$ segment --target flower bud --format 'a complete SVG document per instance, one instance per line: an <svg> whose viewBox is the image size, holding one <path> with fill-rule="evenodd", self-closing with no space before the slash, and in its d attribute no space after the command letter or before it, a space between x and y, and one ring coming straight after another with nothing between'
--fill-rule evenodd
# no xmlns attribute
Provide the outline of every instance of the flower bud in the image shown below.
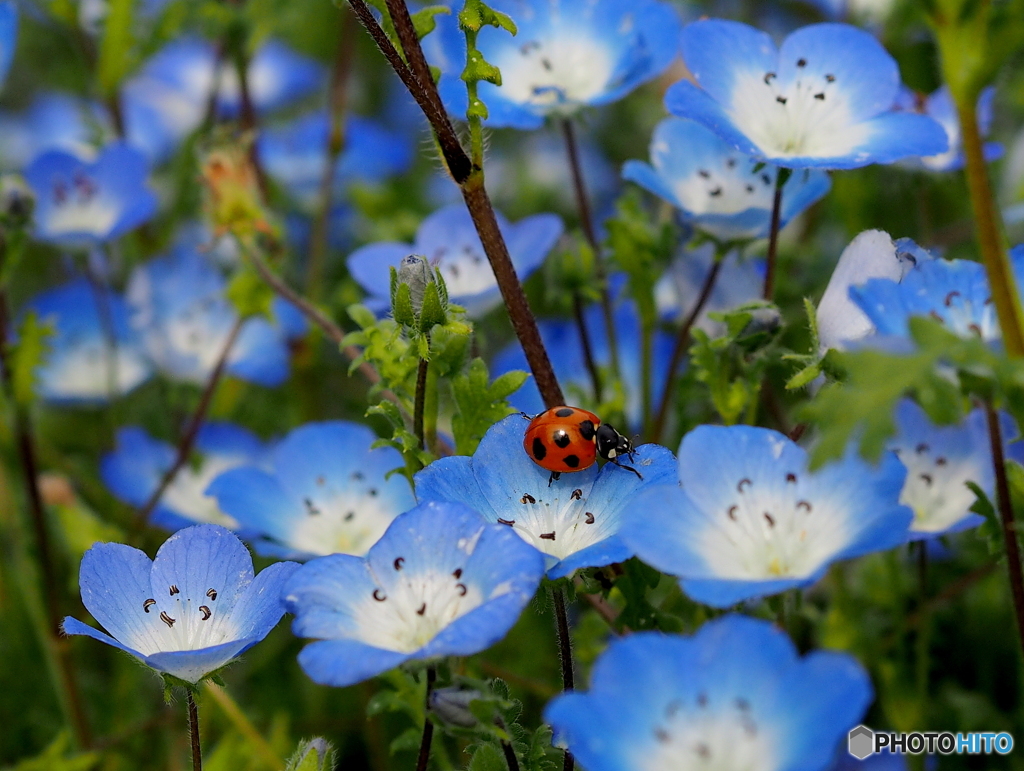
<svg viewBox="0 0 1024 771"><path fill-rule="evenodd" d="M329 771L332 767L331 761L332 749L330 744L324 739L319 736L310 740L300 743L299 748L288 762L287 771Z"/></svg>
<svg viewBox="0 0 1024 771"><path fill-rule="evenodd" d="M469 707L472 702L483 697L480 691L453 686L434 690L430 695L429 706L430 710L448 725L464 728L471 728L478 724L478 720Z"/></svg>
<svg viewBox="0 0 1024 771"><path fill-rule="evenodd" d="M24 227L30 222L35 204L33 193L21 177L13 174L6 174L0 177L0 221L8 227L19 228Z"/></svg>
<svg viewBox="0 0 1024 771"><path fill-rule="evenodd" d="M422 308L425 290L427 285L434 280L434 273L425 257L411 253L402 259L398 268L398 283L408 284L414 314L418 315Z"/></svg>

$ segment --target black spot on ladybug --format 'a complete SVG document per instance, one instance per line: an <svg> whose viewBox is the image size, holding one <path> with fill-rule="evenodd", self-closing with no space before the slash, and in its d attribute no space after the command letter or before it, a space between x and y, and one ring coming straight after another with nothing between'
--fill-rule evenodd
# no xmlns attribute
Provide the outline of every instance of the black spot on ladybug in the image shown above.
<svg viewBox="0 0 1024 771"><path fill-rule="evenodd" d="M562 418L569 417L573 415L574 411L572 408L565 407L555 410L555 416Z"/></svg>
<svg viewBox="0 0 1024 771"><path fill-rule="evenodd" d="M571 439L568 433L563 430L558 430L553 433L553 442L560 448L564 449L571 443Z"/></svg>
<svg viewBox="0 0 1024 771"><path fill-rule="evenodd" d="M532 453L535 459L539 461L544 459L547 453L547 450L543 442L539 437L535 437L532 446Z"/></svg>
<svg viewBox="0 0 1024 771"><path fill-rule="evenodd" d="M576 455L567 455L563 460L566 466L573 468L577 468L580 463L580 458Z"/></svg>
<svg viewBox="0 0 1024 771"><path fill-rule="evenodd" d="M584 440L589 441L593 440L596 432L595 427L592 421L588 419L580 422L578 428L581 435Z"/></svg>

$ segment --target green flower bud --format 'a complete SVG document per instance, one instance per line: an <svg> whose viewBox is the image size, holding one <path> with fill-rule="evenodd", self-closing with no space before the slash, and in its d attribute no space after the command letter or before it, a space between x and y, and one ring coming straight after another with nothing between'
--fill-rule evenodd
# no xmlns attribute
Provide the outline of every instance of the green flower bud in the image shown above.
<svg viewBox="0 0 1024 771"><path fill-rule="evenodd" d="M418 316L423 306L424 296L427 285L435 279L434 273L427 259L421 255L410 254L402 259L397 271L398 283L408 285L413 313Z"/></svg>
<svg viewBox="0 0 1024 771"><path fill-rule="evenodd" d="M481 699L483 695L476 690L454 686L435 690L430 693L429 709L445 723L452 726L464 728L472 728L477 725L478 719L470 709L470 704L475 700Z"/></svg>

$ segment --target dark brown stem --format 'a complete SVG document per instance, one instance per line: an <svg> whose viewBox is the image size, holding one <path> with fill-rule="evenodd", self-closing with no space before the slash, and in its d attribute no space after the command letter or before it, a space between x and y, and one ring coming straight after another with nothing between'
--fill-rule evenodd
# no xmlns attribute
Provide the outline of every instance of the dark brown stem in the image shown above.
<svg viewBox="0 0 1024 771"><path fill-rule="evenodd" d="M5 288L0 288L0 368L5 396L13 411L13 422L24 487L30 512L43 586L48 642L52 647L69 719L76 743L81 748L86 749L92 744L89 728L67 646L60 636L61 621L59 584L44 502L38 483L39 473L38 460L30 416L26 408L18 402L14 389L9 332L10 319ZM0 241L0 253L6 249L6 244Z"/></svg>
<svg viewBox="0 0 1024 771"><path fill-rule="evenodd" d="M253 140L249 148L250 161L255 172L261 193L265 199L269 192L269 185L259 157L255 140L258 129L258 116L252 98L248 80L248 73L250 61L245 52L245 40L235 40L234 60L238 79L241 105L241 127L243 131L251 134Z"/></svg>
<svg viewBox="0 0 1024 771"><path fill-rule="evenodd" d="M414 402L413 425L413 431L419 442L420 449L426 449L424 430L424 410L427 386L427 378L429 367L429 361L421 358L418 363Z"/></svg>
<svg viewBox="0 0 1024 771"><path fill-rule="evenodd" d="M189 725L189 731L191 744L192 762L193 771L201 771L202 767L202 762L198 711L198 707L193 692L190 688L187 692L187 698Z"/></svg>
<svg viewBox="0 0 1024 771"><path fill-rule="evenodd" d="M580 295L577 291L573 296L573 312L579 333L585 364L590 375L594 393L595 404L600 404L602 400L602 384L600 372L594 358L589 332L586 325L583 310L583 303Z"/></svg>
<svg viewBox="0 0 1024 771"><path fill-rule="evenodd" d="M562 125L577 204L582 229L594 255L595 275L600 285L602 313L607 335L611 361L612 372L618 375L619 371L618 344L614 332L614 319L600 247L597 237L578 148L574 125L570 119L563 119Z"/></svg>
<svg viewBox="0 0 1024 771"><path fill-rule="evenodd" d="M778 169L776 173L776 180L771 217L763 295L764 299L771 301L773 297L777 257L778 241L780 226L783 189L789 170Z"/></svg>
<svg viewBox="0 0 1024 771"><path fill-rule="evenodd" d="M416 771L426 771L428 765L433 733L433 724L429 717L430 703L430 699L434 684L436 680L436 669L432 666L427 668L426 675L426 694L424 718L424 725L418 757Z"/></svg>
<svg viewBox="0 0 1024 771"><path fill-rule="evenodd" d="M334 180L339 158L345 145L345 114L349 76L356 47L354 40L356 27L354 18L347 6L341 6L337 49L331 74L328 110L330 123L325 165L319 188L317 213L312 226L311 243L306 283L308 292L314 300L320 298L328 248L329 225L334 201Z"/></svg>
<svg viewBox="0 0 1024 771"><path fill-rule="evenodd" d="M710 270L706 276L696 302L679 329L669 363L664 388L649 440L656 443L660 440L672 401L678 370L688 346L691 330L710 297L718 278L724 259L716 255Z"/></svg>
<svg viewBox="0 0 1024 771"><path fill-rule="evenodd" d="M1011 591L1020 642L1024 649L1024 571L1021 564L1020 551L1008 480L1006 472L1002 438L998 414L991 404L986 402L985 406L996 485L997 504L1002 524Z"/></svg>
<svg viewBox="0 0 1024 771"><path fill-rule="evenodd" d="M514 749L509 742L502 741L501 744L502 750L507 763L508 771L520 771L519 763Z"/></svg>
<svg viewBox="0 0 1024 771"><path fill-rule="evenodd" d="M574 679L572 645L567 615L565 591L559 587L553 590L553 597L563 685L563 692L574 691ZM574 759L571 753L566 749L563 759L563 771L573 771L574 765Z"/></svg>
<svg viewBox="0 0 1024 771"><path fill-rule="evenodd" d="M145 525L151 513L179 472L187 463L199 432L204 422L214 395L225 370L230 353L244 323L245 319L240 316L231 329L220 354L201 395L200 400L178 444L174 462L161 479L160 483L136 515L135 524L137 529Z"/></svg>

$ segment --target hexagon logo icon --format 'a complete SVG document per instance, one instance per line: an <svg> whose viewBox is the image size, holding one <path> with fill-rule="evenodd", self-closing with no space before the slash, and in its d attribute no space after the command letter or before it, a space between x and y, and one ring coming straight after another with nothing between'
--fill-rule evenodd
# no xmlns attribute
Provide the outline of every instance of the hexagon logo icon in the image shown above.
<svg viewBox="0 0 1024 771"><path fill-rule="evenodd" d="M848 753L861 761L874 753L873 747L874 743L873 738L874 734L872 730L863 725L859 725L851 730L848 735Z"/></svg>

